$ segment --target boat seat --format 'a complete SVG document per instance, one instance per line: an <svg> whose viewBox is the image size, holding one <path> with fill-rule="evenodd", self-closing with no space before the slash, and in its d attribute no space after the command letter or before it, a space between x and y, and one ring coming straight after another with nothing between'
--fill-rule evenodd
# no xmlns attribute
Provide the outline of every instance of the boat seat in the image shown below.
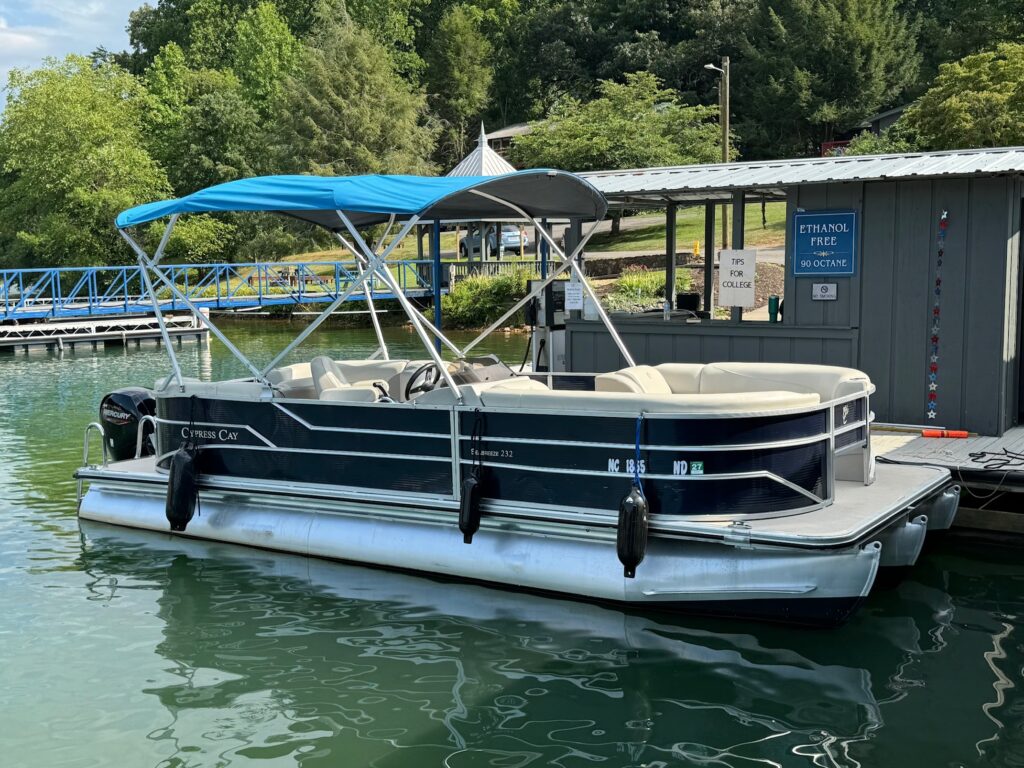
<svg viewBox="0 0 1024 768"><path fill-rule="evenodd" d="M872 387L869 377L863 372L846 367L777 363L714 363L703 366L700 376L700 393L728 393L759 392L767 389L816 394L824 402L846 396L870 392Z"/></svg>
<svg viewBox="0 0 1024 768"><path fill-rule="evenodd" d="M775 363L713 363L709 364L669 363L652 367L643 365L624 368L614 372L596 375L595 380L595 391L658 395L668 394L691 395L757 393L768 391L786 391L801 394L815 394L823 402L847 396L870 392L872 387L869 377L860 371L846 367Z"/></svg>
<svg viewBox="0 0 1024 768"><path fill-rule="evenodd" d="M652 366L644 365L639 365L621 369L615 372L602 374L595 377L595 391L629 392L647 394L673 394L673 390L661 372Z"/></svg>
<svg viewBox="0 0 1024 768"><path fill-rule="evenodd" d="M351 385L335 362L327 356L319 356L310 362L310 371L318 400L332 401L373 402L388 394L387 382L381 381L361 381Z"/></svg>
<svg viewBox="0 0 1024 768"><path fill-rule="evenodd" d="M642 393L626 392L514 390L495 388L481 392L482 405L490 407L567 412L573 411L591 413L598 411L636 414L642 412L651 413L724 414L737 416L775 412L792 409L813 407L819 404L820 399L816 394L785 391L766 391L754 393L738 393L649 395Z"/></svg>

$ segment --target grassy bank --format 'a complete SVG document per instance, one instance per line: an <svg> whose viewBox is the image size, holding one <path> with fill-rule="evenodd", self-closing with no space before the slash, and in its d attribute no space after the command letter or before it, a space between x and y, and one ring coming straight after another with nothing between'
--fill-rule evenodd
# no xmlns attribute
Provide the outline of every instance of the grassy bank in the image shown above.
<svg viewBox="0 0 1024 768"><path fill-rule="evenodd" d="M766 203L765 212L767 223L763 227L760 205L748 205L745 209L745 246L752 247L782 246L785 240L786 206L785 202ZM641 251L662 252L665 244L665 225L660 222L651 225L634 229L623 229L616 237L607 232L596 234L589 243L588 251ZM694 241L700 241L703 250L704 241L704 210L702 206L678 209L676 234L678 249L687 250L692 248ZM720 207L716 210L716 237L720 237L721 226Z"/></svg>

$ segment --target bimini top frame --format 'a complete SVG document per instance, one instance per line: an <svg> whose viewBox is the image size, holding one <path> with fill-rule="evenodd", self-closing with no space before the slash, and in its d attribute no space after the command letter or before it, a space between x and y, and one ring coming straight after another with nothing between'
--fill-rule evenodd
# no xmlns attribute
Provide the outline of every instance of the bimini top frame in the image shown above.
<svg viewBox="0 0 1024 768"><path fill-rule="evenodd" d="M633 365L632 357L584 278L576 259L607 211L605 196L580 177L558 170L530 170L494 177L357 176L353 177L275 176L244 179L211 187L182 198L145 204L123 211L115 220L120 233L135 251L163 336L166 332L152 276L195 314L200 312L158 266L179 215L187 213L257 211L272 212L304 220L330 230L361 264L360 275L304 331L262 369L254 365L208 318L203 318L210 329L257 380L267 383L266 375L374 274L392 290L448 385L459 392L430 338L431 333L460 357L467 352L560 274L571 269L585 289L628 364ZM461 350L421 316L395 283L385 264L387 257L416 224L431 221L476 221L489 219L531 221L563 264L485 332ZM571 218L595 222L570 254L566 254L540 223L543 218ZM126 230L163 218L169 218L158 248L151 257ZM370 248L358 229L386 222L388 226L375 247ZM172 347L164 338L179 387L183 387L183 378ZM373 322L379 344L378 354L388 355L379 323ZM386 241L397 222L397 233Z"/></svg>

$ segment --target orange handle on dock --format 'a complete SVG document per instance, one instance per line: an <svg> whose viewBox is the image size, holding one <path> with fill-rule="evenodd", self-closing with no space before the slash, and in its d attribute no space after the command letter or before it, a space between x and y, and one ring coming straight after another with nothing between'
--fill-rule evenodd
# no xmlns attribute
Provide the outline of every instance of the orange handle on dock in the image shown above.
<svg viewBox="0 0 1024 768"><path fill-rule="evenodd" d="M969 437L968 431L962 430L923 429L921 435L925 438L946 438L965 439Z"/></svg>

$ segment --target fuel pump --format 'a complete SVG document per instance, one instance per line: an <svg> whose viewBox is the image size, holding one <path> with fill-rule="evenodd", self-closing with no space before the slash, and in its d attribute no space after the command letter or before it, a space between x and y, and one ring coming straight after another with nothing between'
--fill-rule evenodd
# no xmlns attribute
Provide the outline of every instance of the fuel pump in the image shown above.
<svg viewBox="0 0 1024 768"><path fill-rule="evenodd" d="M565 322L567 315L565 308L565 289L567 281L556 279L547 285L536 298L527 304L525 313L527 325L533 325L532 354L532 369L537 372L565 372ZM531 291L542 281L538 280L530 280Z"/></svg>

